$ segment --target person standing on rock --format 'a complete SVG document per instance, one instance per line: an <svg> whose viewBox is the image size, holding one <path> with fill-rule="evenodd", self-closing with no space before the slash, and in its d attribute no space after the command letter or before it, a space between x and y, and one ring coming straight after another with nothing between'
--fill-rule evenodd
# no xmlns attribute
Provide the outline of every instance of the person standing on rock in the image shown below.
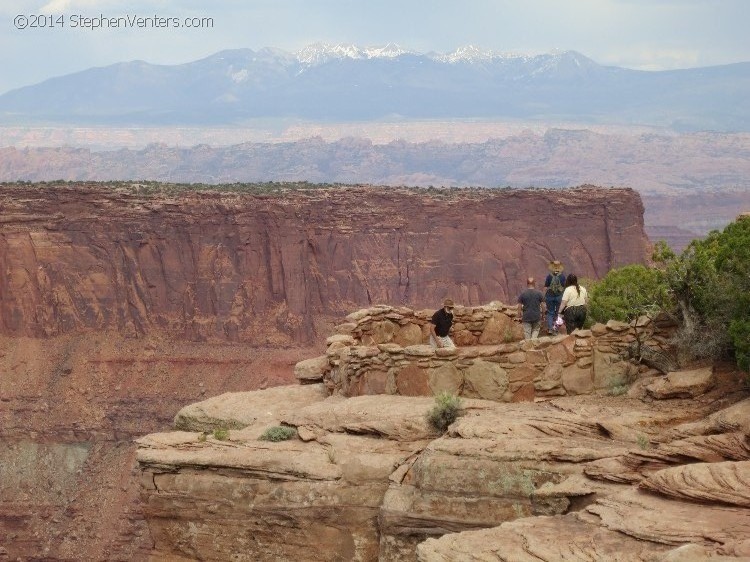
<svg viewBox="0 0 750 562"><path fill-rule="evenodd" d="M570 334L576 329L583 329L587 313L588 294L586 288L579 285L576 274L571 273L567 278L565 291L562 296L562 301L560 307L560 314L563 314L567 333Z"/></svg>
<svg viewBox="0 0 750 562"><path fill-rule="evenodd" d="M518 310L522 324L524 332L524 340L537 339L539 334L544 308L544 304L545 298L541 291L535 289L535 279L532 277L527 277L527 288L518 296Z"/></svg>
<svg viewBox="0 0 750 562"><path fill-rule="evenodd" d="M455 344L449 336L449 334L453 321L453 313L454 305L453 300L446 298L443 303L443 307L435 312L432 317L429 325L430 329L430 343L433 347L440 348L455 348Z"/></svg>
<svg viewBox="0 0 750 562"><path fill-rule="evenodd" d="M554 260L550 262L548 267L550 271L545 280L545 299L547 327L548 334L552 335L557 334L558 329L555 322L559 313L563 293L565 289L566 277L563 273L563 264L558 260Z"/></svg>

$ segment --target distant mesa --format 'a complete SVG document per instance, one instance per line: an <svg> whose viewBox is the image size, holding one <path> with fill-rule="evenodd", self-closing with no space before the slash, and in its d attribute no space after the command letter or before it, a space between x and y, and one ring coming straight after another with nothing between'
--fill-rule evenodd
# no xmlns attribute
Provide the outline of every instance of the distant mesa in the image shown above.
<svg viewBox="0 0 750 562"><path fill-rule="evenodd" d="M240 342L257 346L289 347L319 341L321 326L354 308L385 302L420 308L433 307L449 293L466 305L515 298L529 272L545 272L549 258L565 255L566 265L589 279L601 277L612 267L648 261L648 241L643 230L641 199L634 190L583 187L572 190L426 190L353 186L319 187L290 184L216 187L212 192L151 184L7 184L0 187L0 254L8 270L0 279L0 335L48 337L83 331L111 329L127 336L162 334L185 341ZM555 220L555 236L540 238L538 226Z"/></svg>

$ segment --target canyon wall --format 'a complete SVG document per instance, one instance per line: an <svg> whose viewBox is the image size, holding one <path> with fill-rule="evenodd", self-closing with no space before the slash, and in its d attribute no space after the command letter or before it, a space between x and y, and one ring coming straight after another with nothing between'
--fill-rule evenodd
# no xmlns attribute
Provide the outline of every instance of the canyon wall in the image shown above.
<svg viewBox="0 0 750 562"><path fill-rule="evenodd" d="M348 187L286 191L276 184L269 193L195 192L145 184L8 184L0 186L0 559L91 560L144 560L154 543L143 516L132 438L167 428L181 406L227 392L239 392L292 383L295 363L324 351L323 340L349 311L380 303L434 308L446 294L466 305L512 296L522 288L527 271L541 277L550 258L564 259L567 269L600 276L610 267L647 259L640 198L634 191L618 189L532 190L518 191L424 190Z"/></svg>
<svg viewBox="0 0 750 562"><path fill-rule="evenodd" d="M77 562L81 560L138 561L147 559L152 543L139 500L139 474L135 468L135 449L133 439L146 433L165 429L183 405L230 391L244 391L292 383L294 363L320 350L307 348L274 350L229 343L181 342L156 335L139 338L125 338L112 330L93 333L80 333L44 338L0 336L0 560L49 560Z"/></svg>
<svg viewBox="0 0 750 562"><path fill-rule="evenodd" d="M648 242L643 229L643 207L638 194L629 189L583 187L569 190L413 190L392 188L338 187L257 193L177 191L148 194L144 186L88 184L0 185L0 294L0 333L11 336L48 337L84 330L113 329L127 337L162 332L183 340L241 342L253 345L290 346L317 341L330 329L330 322L351 310L381 302L421 308L435 307L447 294L465 306L497 299L511 301L525 286L526 275L544 276L550 259L560 259L580 277L598 278L614 267L647 260Z"/></svg>

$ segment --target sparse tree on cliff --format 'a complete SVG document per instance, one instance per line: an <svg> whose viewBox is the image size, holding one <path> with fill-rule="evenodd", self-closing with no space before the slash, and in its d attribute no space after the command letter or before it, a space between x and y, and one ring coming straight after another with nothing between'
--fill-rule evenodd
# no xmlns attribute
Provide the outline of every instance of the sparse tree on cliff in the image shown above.
<svg viewBox="0 0 750 562"><path fill-rule="evenodd" d="M660 312L671 311L675 308L664 270L640 265L630 265L610 271L600 282L591 285L590 314L593 319L599 322L605 322L610 319L628 322L635 320L644 315L655 316ZM663 372L667 372L676 368L676 362L669 356L648 347L644 343L653 332L647 327L643 329L637 321L634 326L636 339L628 351L630 356Z"/></svg>
<svg viewBox="0 0 750 562"><path fill-rule="evenodd" d="M732 353L741 369L750 370L750 217L742 217L729 225L721 232L713 231L703 240L694 240L679 258L670 262L666 270L669 284L679 305L682 322L681 335L697 355L715 357L726 352Z"/></svg>
<svg viewBox="0 0 750 562"><path fill-rule="evenodd" d="M674 341L684 360L703 358L715 359L732 354L741 370L750 371L750 216L742 216L721 231L713 231L704 240L693 240L679 257L663 243L656 244L654 257L657 267L651 268L639 265L632 265L612 270L591 288L590 314L595 320L605 321L611 318L626 321L633 320L642 314L663 311L678 317L680 326Z"/></svg>
<svg viewBox="0 0 750 562"><path fill-rule="evenodd" d="M657 267L651 268L638 265L628 266L610 271L601 281L591 287L591 316L600 322L611 318L626 321L636 318L641 314L662 311L677 316L680 326L674 342L685 359L702 358L717 358L731 353L742 370L750 370L750 217L741 217L721 231L713 231L704 240L693 240L679 257L662 243L656 245L654 256Z"/></svg>
<svg viewBox="0 0 750 562"><path fill-rule="evenodd" d="M645 314L653 314L671 307L672 301L664 270L639 265L630 265L612 270L599 282L592 284L591 291L590 314L595 321L604 322L610 319L622 321L631 321Z"/></svg>

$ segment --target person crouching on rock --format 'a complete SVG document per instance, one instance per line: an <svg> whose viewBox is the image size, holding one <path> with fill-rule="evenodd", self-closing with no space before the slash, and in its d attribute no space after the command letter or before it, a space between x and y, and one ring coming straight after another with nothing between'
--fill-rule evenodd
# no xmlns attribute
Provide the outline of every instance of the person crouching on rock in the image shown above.
<svg viewBox="0 0 750 562"><path fill-rule="evenodd" d="M565 291L562 296L562 301L560 307L560 313L564 318L567 333L570 334L576 329L583 329L587 313L588 296L586 288L578 284L577 276L571 273L567 278Z"/></svg>
<svg viewBox="0 0 750 562"><path fill-rule="evenodd" d="M544 311L544 303L545 297L541 292L535 288L535 279L532 277L527 277L527 288L518 296L518 310L519 316L518 321L522 322L524 333L524 340L537 339L540 331L541 323Z"/></svg>
<svg viewBox="0 0 750 562"><path fill-rule="evenodd" d="M443 301L443 307L435 312L432 317L430 323L430 343L433 347L440 348L455 348L455 345L449 336L449 334L453 321L453 314L454 304L452 300L448 298Z"/></svg>

